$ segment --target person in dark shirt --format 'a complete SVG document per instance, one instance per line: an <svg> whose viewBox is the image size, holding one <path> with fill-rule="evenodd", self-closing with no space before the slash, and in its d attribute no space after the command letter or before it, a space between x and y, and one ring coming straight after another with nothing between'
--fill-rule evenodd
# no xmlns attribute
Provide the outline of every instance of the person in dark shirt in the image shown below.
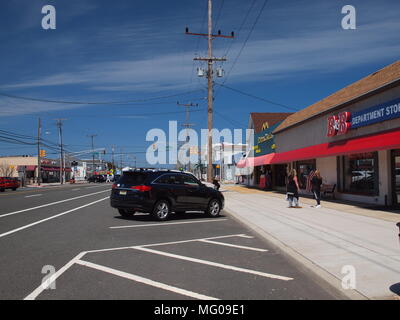
<svg viewBox="0 0 400 320"><path fill-rule="evenodd" d="M311 178L312 191L314 195L314 197L317 202L316 208L320 208L321 207L320 202L321 196L321 192L322 178L319 170L316 170L314 175L312 179Z"/></svg>

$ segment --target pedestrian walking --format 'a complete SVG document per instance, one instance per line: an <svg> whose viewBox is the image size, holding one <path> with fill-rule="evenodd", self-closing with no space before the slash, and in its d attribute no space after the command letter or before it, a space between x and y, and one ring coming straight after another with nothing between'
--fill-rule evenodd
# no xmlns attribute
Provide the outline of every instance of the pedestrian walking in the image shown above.
<svg viewBox="0 0 400 320"><path fill-rule="evenodd" d="M287 200L289 203L289 208L295 207L299 207L299 196L298 192L299 190L299 186L297 177L297 173L295 169L291 169L289 173L287 180L287 187L286 185L287 193Z"/></svg>
<svg viewBox="0 0 400 320"><path fill-rule="evenodd" d="M314 176L312 177L311 182L312 190L314 197L315 201L316 199L317 204L315 208L319 208L321 207L320 203L321 197L321 192L322 178L319 170L315 170Z"/></svg>

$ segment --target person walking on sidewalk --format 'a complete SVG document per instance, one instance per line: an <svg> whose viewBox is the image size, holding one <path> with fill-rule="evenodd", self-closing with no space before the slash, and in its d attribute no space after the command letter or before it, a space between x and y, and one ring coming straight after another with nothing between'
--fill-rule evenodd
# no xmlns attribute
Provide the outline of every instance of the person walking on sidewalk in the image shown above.
<svg viewBox="0 0 400 320"><path fill-rule="evenodd" d="M317 204L315 208L319 208L321 207L320 202L321 196L321 192L322 178L319 170L316 170L313 177L312 176L311 182L312 190L314 197L317 202Z"/></svg>
<svg viewBox="0 0 400 320"><path fill-rule="evenodd" d="M297 173L295 169L291 169L288 176L287 181L287 187L286 185L287 191L287 199L289 203L289 208L295 207L299 207L299 196L298 192L299 190L299 186L297 177Z"/></svg>

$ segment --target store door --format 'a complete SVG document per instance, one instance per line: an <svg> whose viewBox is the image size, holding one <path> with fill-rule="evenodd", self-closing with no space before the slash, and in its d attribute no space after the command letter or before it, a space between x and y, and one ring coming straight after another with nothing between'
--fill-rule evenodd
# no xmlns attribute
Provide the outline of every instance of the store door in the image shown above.
<svg viewBox="0 0 400 320"><path fill-rule="evenodd" d="M393 189L392 187L393 193L393 204L396 206L400 206L400 149L398 150L393 150L392 153L392 177Z"/></svg>

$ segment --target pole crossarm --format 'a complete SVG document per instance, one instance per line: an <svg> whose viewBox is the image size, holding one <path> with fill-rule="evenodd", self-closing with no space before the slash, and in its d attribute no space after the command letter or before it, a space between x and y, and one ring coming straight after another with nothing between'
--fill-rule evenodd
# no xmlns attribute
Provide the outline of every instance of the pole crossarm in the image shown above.
<svg viewBox="0 0 400 320"><path fill-rule="evenodd" d="M209 61L213 62L215 61L219 61L223 62L228 60L225 58L220 58L210 57L212 58L204 57L196 57L192 60L197 61Z"/></svg>
<svg viewBox="0 0 400 320"><path fill-rule="evenodd" d="M211 38L231 38L231 39L235 37L233 32L232 31L231 35L224 35L219 33L217 34L210 34ZM189 32L187 28L186 29L185 34L188 35L200 36L209 37L209 34L207 33L195 33Z"/></svg>

